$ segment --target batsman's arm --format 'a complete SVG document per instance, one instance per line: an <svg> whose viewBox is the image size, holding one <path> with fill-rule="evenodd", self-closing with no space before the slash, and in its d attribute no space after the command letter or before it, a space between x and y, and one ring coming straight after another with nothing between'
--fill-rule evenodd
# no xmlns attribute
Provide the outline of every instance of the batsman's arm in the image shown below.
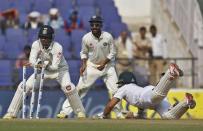
<svg viewBox="0 0 203 131"><path fill-rule="evenodd" d="M108 103L105 108L103 114L103 118L108 118L109 115L112 110L115 106L115 105L121 100L115 97L113 97Z"/></svg>

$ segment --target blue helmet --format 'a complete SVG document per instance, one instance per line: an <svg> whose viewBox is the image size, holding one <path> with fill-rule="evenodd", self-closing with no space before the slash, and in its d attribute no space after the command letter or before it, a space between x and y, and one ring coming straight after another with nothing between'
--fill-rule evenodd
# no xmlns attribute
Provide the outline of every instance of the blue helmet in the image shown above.
<svg viewBox="0 0 203 131"><path fill-rule="evenodd" d="M97 22L102 23L103 21L102 17L100 16L95 15L91 17L89 21L90 23Z"/></svg>
<svg viewBox="0 0 203 131"><path fill-rule="evenodd" d="M38 38L44 38L53 39L54 34L54 30L51 26L47 25L43 25L40 29L38 34Z"/></svg>

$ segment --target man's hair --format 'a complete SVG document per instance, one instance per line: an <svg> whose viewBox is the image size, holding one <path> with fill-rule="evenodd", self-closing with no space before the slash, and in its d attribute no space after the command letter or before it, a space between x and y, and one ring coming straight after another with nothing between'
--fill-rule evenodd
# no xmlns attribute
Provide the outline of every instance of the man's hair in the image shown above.
<svg viewBox="0 0 203 131"><path fill-rule="evenodd" d="M139 31L146 31L146 27L143 26L139 28Z"/></svg>
<svg viewBox="0 0 203 131"><path fill-rule="evenodd" d="M155 25L151 25L150 28L150 30L153 29L157 30L157 27Z"/></svg>

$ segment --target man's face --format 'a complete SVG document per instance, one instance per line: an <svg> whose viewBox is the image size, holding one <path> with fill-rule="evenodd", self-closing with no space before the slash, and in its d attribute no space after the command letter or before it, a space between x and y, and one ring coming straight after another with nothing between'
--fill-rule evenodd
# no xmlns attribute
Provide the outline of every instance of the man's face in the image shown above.
<svg viewBox="0 0 203 131"><path fill-rule="evenodd" d="M91 22L90 24L92 33L95 34L97 34L101 32L102 24L103 23L97 22Z"/></svg>
<svg viewBox="0 0 203 131"><path fill-rule="evenodd" d="M74 22L78 21L77 20L77 15L76 14L72 14L71 16L71 20Z"/></svg>
<svg viewBox="0 0 203 131"><path fill-rule="evenodd" d="M142 29L144 30L140 30L140 35L143 37L145 37L146 33L146 30Z"/></svg>
<svg viewBox="0 0 203 131"><path fill-rule="evenodd" d="M127 34L128 35L126 31L123 31L121 34L122 41L125 42L127 38Z"/></svg>
<svg viewBox="0 0 203 131"><path fill-rule="evenodd" d="M36 22L37 20L37 18L33 17L28 18L31 20L29 21Z"/></svg>
<svg viewBox="0 0 203 131"><path fill-rule="evenodd" d="M157 31L156 28L151 28L150 31L152 35L156 35Z"/></svg>
<svg viewBox="0 0 203 131"><path fill-rule="evenodd" d="M43 48L48 49L52 41L50 38L49 38L44 37L40 38L40 41L43 47Z"/></svg>
<svg viewBox="0 0 203 131"><path fill-rule="evenodd" d="M50 15L50 19L53 20L57 20L58 19L58 15Z"/></svg>

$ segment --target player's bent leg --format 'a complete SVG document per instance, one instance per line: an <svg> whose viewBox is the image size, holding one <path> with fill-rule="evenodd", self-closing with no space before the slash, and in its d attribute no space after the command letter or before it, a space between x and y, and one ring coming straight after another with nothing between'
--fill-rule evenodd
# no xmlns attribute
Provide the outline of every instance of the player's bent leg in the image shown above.
<svg viewBox="0 0 203 131"><path fill-rule="evenodd" d="M58 115L57 114L57 118L65 118L69 116L73 111L72 107L71 106L68 99L66 99L63 104L62 109ZM85 84L82 79L81 77L79 80L79 82L77 87L78 95L79 95L81 99L86 95L89 89L90 85Z"/></svg>
<svg viewBox="0 0 203 131"><path fill-rule="evenodd" d="M23 83L21 82L18 86L18 87L13 98L9 107L6 114L5 114L3 118L5 119L9 119L16 118L17 116L17 114L20 108L21 108L22 102L23 87L22 85Z"/></svg>
<svg viewBox="0 0 203 131"><path fill-rule="evenodd" d="M17 114L20 108L22 103L22 99L23 89L21 88L22 84L22 82L21 82L18 87L13 98L9 107L6 114L4 115L3 119L9 119L16 118L17 116Z"/></svg>
<svg viewBox="0 0 203 131"><path fill-rule="evenodd" d="M71 84L67 86L66 85L65 89L63 89L64 92L67 97L72 108L75 114L77 114L78 118L82 118L86 117L85 114L85 110L82 104L81 100L75 87L73 84Z"/></svg>
<svg viewBox="0 0 203 131"><path fill-rule="evenodd" d="M162 115L162 118L167 119L177 119L181 118L181 117L188 109L192 109L195 108L196 104L195 100L193 98L192 94L188 93L186 93L185 96L185 100L180 102L172 108L167 112Z"/></svg>
<svg viewBox="0 0 203 131"><path fill-rule="evenodd" d="M168 92L172 86L172 85L177 78L184 75L183 74L183 73L181 69L179 69L179 67L175 64L170 64L169 68L164 75L160 80L156 87L154 88L152 92L152 96L151 99L153 103L157 103L157 104L161 102L166 96Z"/></svg>
<svg viewBox="0 0 203 131"><path fill-rule="evenodd" d="M68 118L68 117L73 111L73 110L69 102L68 97L64 102L62 106L62 109L58 115L57 113L57 118L62 118L60 119Z"/></svg>

